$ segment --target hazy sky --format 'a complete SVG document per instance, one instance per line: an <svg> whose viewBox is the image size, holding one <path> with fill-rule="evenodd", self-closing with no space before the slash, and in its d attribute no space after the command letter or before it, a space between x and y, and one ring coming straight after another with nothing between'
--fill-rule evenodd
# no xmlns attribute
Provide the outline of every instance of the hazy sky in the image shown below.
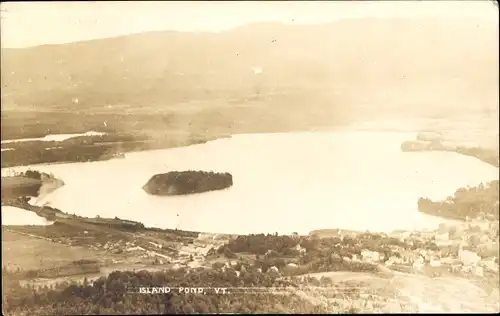
<svg viewBox="0 0 500 316"><path fill-rule="evenodd" d="M498 21L498 10L491 1L473 0L475 1L379 1L367 2L347 1L249 2L221 2L217 1L203 2L131 2L20 2L2 3L1 38L1 47L22 47L46 44L64 43L97 38L109 37L155 30L208 31L219 31L258 21L275 21L305 24L327 22L342 18L375 16L380 17L451 16L469 16Z"/></svg>

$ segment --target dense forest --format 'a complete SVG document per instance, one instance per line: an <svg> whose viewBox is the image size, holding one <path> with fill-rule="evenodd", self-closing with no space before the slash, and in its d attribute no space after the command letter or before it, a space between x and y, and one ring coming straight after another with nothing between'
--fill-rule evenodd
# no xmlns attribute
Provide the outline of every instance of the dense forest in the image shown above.
<svg viewBox="0 0 500 316"><path fill-rule="evenodd" d="M23 176L29 178L40 180L42 179L42 173L38 172L40 171L34 170L29 169L24 172L19 173L18 176Z"/></svg>
<svg viewBox="0 0 500 316"><path fill-rule="evenodd" d="M499 180L488 182L486 185L482 184L474 187L460 188L455 192L454 196L450 196L444 201L433 201L426 198L420 198L418 202L419 211L424 213L454 219L464 220L468 217L472 219L479 217L483 217L490 220L499 220Z"/></svg>
<svg viewBox="0 0 500 316"><path fill-rule="evenodd" d="M290 281L280 281L277 275L270 273L263 273L249 267L245 268L240 267L233 269L204 270L206 269L188 270L183 269L152 273L147 271L131 272L114 272L91 283L85 279L82 284L73 284L63 283L48 287L35 288L31 286L21 286L18 281L7 276L3 278L4 295L3 300L4 312L10 315L73 315L96 314L169 314L208 313L267 313L271 312L284 313L322 313L326 311L292 295L283 295L266 292L250 294L243 291L231 294L217 294L213 292L205 294L180 294L173 291L168 294L148 295L136 293L139 286L200 287L224 287L229 289L236 287L281 287L293 285Z"/></svg>
<svg viewBox="0 0 500 316"><path fill-rule="evenodd" d="M143 189L150 194L157 195L181 195L206 192L209 191L225 189L233 185L232 175L228 173L220 173L200 171L174 171L162 174L155 174L143 187Z"/></svg>

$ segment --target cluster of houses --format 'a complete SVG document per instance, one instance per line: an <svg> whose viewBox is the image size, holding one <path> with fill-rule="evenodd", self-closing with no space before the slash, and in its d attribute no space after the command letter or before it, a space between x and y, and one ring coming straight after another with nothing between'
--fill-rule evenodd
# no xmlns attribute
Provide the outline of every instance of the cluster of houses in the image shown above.
<svg viewBox="0 0 500 316"><path fill-rule="evenodd" d="M383 265L389 268L396 268L401 267L423 272L431 270L442 271L485 277L489 273L499 273L498 255L499 245L498 223L483 221L471 221L450 225L441 225L437 230L406 232L397 232L388 236L396 237L405 243L405 247L394 245L389 246L399 255L388 257L383 253L364 248L360 254L342 258L346 261L356 261ZM115 243L109 242L103 245L97 245L98 248L115 253L123 253L133 257L150 258L159 264L174 264L174 268L185 267L197 268L205 265L205 258L225 243L228 237L224 235L200 234L197 238L187 243L177 245L175 255L165 249L164 245L145 241L140 245L135 242L120 241ZM91 221L105 222L109 224L119 222L123 225L124 220L116 220L96 219ZM300 244L295 247L299 253L303 254L307 251ZM426 248L411 249L410 245L424 244ZM289 262L287 269L298 268L297 264ZM236 265L236 261L225 263L228 268ZM268 272L280 273L276 267L271 267ZM68 215L63 213L53 212L55 216ZM428 247L430 241L437 247ZM134 221L129 225L137 225Z"/></svg>
<svg viewBox="0 0 500 316"><path fill-rule="evenodd" d="M450 272L470 274L480 277L484 276L486 271L498 274L499 268L498 258L499 244L498 228L493 227L499 223L483 221L473 221L460 224L450 225L441 225L437 231L417 232L405 232L399 234L400 239L410 244L417 241L422 242L432 241L437 246L436 250L423 249L411 250L400 249L401 256L388 258L383 258L383 255L365 250L362 254L362 261L379 262L384 262L386 266L404 265L410 266L416 270L422 270L427 267L434 268L445 268Z"/></svg>
<svg viewBox="0 0 500 316"><path fill-rule="evenodd" d="M415 231L399 231L388 235L394 237L405 243L407 247L391 245L392 250L400 255L386 258L384 253L380 253L369 249L363 249L360 255L353 255L349 257L343 257L343 261L354 261L385 265L389 268L400 268L407 271L429 271L440 272L445 271L483 277L486 272L499 273L499 222L476 219L465 222L442 225L437 230ZM316 231L316 235L327 237L335 236L356 238L359 233L330 230L326 231ZM413 245L429 245L429 241L437 247L430 247L410 249Z"/></svg>

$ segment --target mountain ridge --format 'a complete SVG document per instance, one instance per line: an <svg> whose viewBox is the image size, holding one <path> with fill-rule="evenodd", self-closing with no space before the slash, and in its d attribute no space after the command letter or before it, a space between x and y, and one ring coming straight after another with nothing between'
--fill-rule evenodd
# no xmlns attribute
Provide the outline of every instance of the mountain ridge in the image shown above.
<svg viewBox="0 0 500 316"><path fill-rule="evenodd" d="M308 100L312 102L350 106L371 103L374 107L389 103L396 107L430 107L440 103L448 109L459 105L465 107L475 103L488 107L497 106L494 99L498 93L498 75L489 70L498 66L498 24L471 19L415 19L349 19L314 25L297 25L281 23L254 23L218 33L200 32L157 31L64 44L46 45L27 48L2 48L2 100L7 109L26 108L41 110L68 109L94 109L109 105L120 108L120 106L168 108L195 101L228 105L230 99L239 104L247 104L256 98L267 104L290 102L290 99Z"/></svg>

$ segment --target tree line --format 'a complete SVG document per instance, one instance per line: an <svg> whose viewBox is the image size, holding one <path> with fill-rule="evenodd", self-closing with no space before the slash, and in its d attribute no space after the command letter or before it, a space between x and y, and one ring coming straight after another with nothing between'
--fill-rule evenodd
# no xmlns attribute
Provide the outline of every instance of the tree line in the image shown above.
<svg viewBox="0 0 500 316"><path fill-rule="evenodd" d="M435 201L425 198L418 199L418 207L420 212L452 219L465 220L468 218L474 219L478 217L482 217L486 219L497 221L499 220L499 181L495 180L481 185L470 187L462 187L456 190L453 196L449 196L445 201Z"/></svg>
<svg viewBox="0 0 500 316"><path fill-rule="evenodd" d="M272 274L265 274L249 268L238 275L234 269L218 270L199 269L195 270L171 270L160 272L139 271L115 272L91 282L85 279L82 283L62 283L36 288L32 286L21 286L18 281L4 277L3 282L4 293L3 304L5 312L10 315L72 315L95 314L177 314L203 313L325 313L325 310L293 295L281 295L268 292L253 294L236 293L223 295L214 293L200 294L179 294L174 291L168 294L149 295L139 294L131 290L140 286L199 287L276 287L293 286L292 281L282 281Z"/></svg>

